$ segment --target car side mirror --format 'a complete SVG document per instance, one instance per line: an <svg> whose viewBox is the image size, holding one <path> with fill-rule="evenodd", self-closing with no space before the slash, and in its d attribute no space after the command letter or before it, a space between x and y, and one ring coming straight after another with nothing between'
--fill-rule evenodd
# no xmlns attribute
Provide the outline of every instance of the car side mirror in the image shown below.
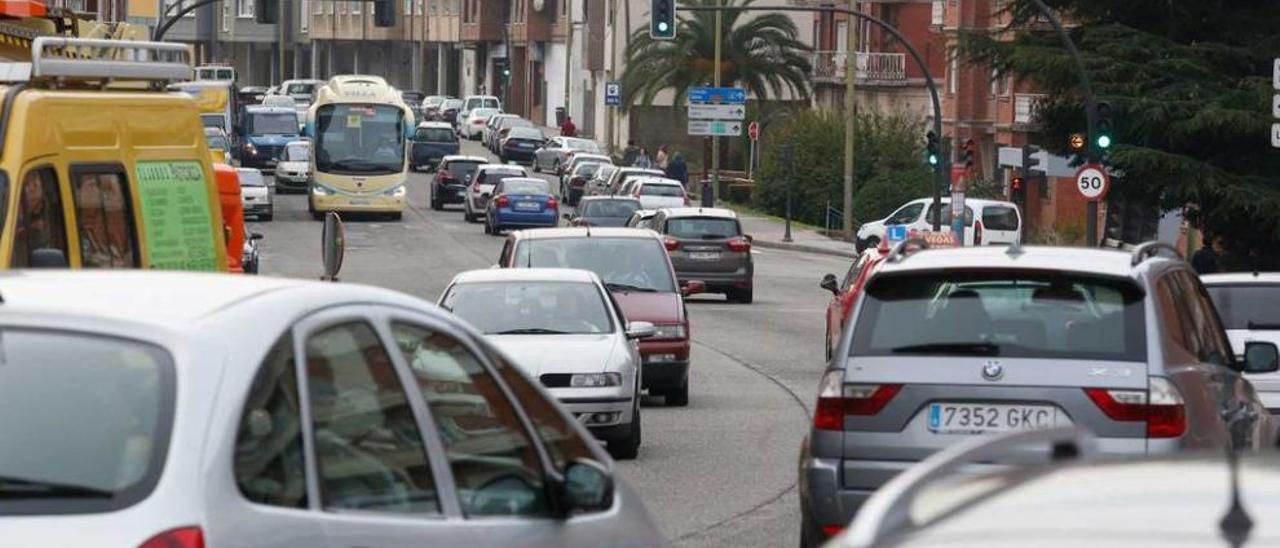
<svg viewBox="0 0 1280 548"><path fill-rule="evenodd" d="M615 494L615 480L604 466L592 460L584 459L577 459L566 466L560 494L566 516L578 513L587 513L604 511L612 507Z"/></svg>
<svg viewBox="0 0 1280 548"><path fill-rule="evenodd" d="M626 334L627 338L632 339L640 339L649 338L655 336L657 331L655 325L649 322L637 321L627 323Z"/></svg>
<svg viewBox="0 0 1280 548"><path fill-rule="evenodd" d="M706 288L705 282L698 280L690 280L681 285L681 292L682 296L689 296L705 292Z"/></svg>
<svg viewBox="0 0 1280 548"><path fill-rule="evenodd" d="M742 237L749 243L754 243L754 239L752 235L747 234Z"/></svg>
<svg viewBox="0 0 1280 548"><path fill-rule="evenodd" d="M820 282L820 287L829 291L834 295L839 295L838 281L834 274L826 274Z"/></svg>
<svg viewBox="0 0 1280 548"><path fill-rule="evenodd" d="M1243 372L1253 374L1274 372L1280 369L1280 350L1275 343L1257 341L1246 343L1243 361Z"/></svg>
<svg viewBox="0 0 1280 548"><path fill-rule="evenodd" d="M29 261L30 268L68 268L69 264L65 255L62 250L51 248L38 248L30 252Z"/></svg>
<svg viewBox="0 0 1280 548"><path fill-rule="evenodd" d="M564 215L563 213L563 218L567 221L572 221L573 219L573 215L569 213L565 213Z"/></svg>
<svg viewBox="0 0 1280 548"><path fill-rule="evenodd" d="M250 241L251 240L262 240L264 237L264 235L260 233L255 232L251 232L249 236Z"/></svg>

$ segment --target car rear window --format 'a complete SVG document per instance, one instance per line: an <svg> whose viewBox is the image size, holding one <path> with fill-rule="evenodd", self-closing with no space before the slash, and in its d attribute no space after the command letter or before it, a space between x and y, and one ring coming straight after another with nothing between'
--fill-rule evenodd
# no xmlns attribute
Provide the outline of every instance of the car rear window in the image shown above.
<svg viewBox="0 0 1280 548"><path fill-rule="evenodd" d="M447 128L433 128L420 128L416 130L416 138L421 141L432 142L447 142L449 143L456 142L456 137L451 129Z"/></svg>
<svg viewBox="0 0 1280 548"><path fill-rule="evenodd" d="M239 180L241 186L256 187L267 186L264 178L260 171L255 169L253 170L238 170L237 173Z"/></svg>
<svg viewBox="0 0 1280 548"><path fill-rule="evenodd" d="M732 238L741 234L738 223L735 219L711 217L683 217L666 220L666 233L677 238L688 239L703 239L707 240Z"/></svg>
<svg viewBox="0 0 1280 548"><path fill-rule="evenodd" d="M467 161L453 161L444 166L442 169L446 170L460 178L464 177L468 174L474 173L483 162Z"/></svg>
<svg viewBox="0 0 1280 548"><path fill-rule="evenodd" d="M679 197L684 196L684 191L682 187L677 185L653 184L645 184L641 186L640 194L644 196Z"/></svg>
<svg viewBox="0 0 1280 548"><path fill-rule="evenodd" d="M1019 230L1019 226L1017 212L1015 208L1008 206L988 206L983 208L982 220L984 228L988 230L1007 231L1014 231Z"/></svg>
<svg viewBox="0 0 1280 548"><path fill-rule="evenodd" d="M606 217L629 218L635 211L639 209L639 203L633 200L591 200L582 202L580 214L584 217Z"/></svg>
<svg viewBox="0 0 1280 548"><path fill-rule="evenodd" d="M1256 329L1280 329L1280 287L1260 285L1218 285L1205 287L1217 309L1225 329L1239 330Z"/></svg>
<svg viewBox="0 0 1280 548"><path fill-rule="evenodd" d="M593 162L594 163L588 163L582 164L574 170L576 175L585 178L591 178L598 172L602 164Z"/></svg>
<svg viewBox="0 0 1280 548"><path fill-rule="evenodd" d="M167 450L173 411L174 372L171 357L157 346L122 339L54 331L2 329L0 337L0 431L0 515L94 513L127 507L145 498L156 484Z"/></svg>
<svg viewBox="0 0 1280 548"><path fill-rule="evenodd" d="M529 127L513 127L508 134L510 138L516 139L541 140L544 138L540 130Z"/></svg>
<svg viewBox="0 0 1280 548"><path fill-rule="evenodd" d="M851 347L851 355L969 355L1005 357L1132 361L1146 360L1144 316L1141 290L1126 281L1051 273L1013 272L990 272L972 273L948 271L889 275L875 278L867 289Z"/></svg>
<svg viewBox="0 0 1280 548"><path fill-rule="evenodd" d="M615 238L595 236L576 238L542 238L521 240L514 254L513 265L519 267L546 268L568 268L589 270L596 273L608 287L615 289L621 286L641 291L672 292L676 290L670 267L670 259L662 243L653 238Z"/></svg>
<svg viewBox="0 0 1280 548"><path fill-rule="evenodd" d="M545 181L519 180L504 180L502 183L501 192L506 194L535 195L545 195L550 194L550 184Z"/></svg>

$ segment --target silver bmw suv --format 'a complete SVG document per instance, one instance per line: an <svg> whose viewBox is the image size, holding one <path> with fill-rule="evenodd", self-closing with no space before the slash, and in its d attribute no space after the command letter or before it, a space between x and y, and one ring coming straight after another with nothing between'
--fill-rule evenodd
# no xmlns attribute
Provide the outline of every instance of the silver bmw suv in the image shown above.
<svg viewBox="0 0 1280 548"><path fill-rule="evenodd" d="M1162 244L1143 244L1132 253L1081 248L983 247L911 251L901 244L870 279L820 383L811 430L803 445L799 468L802 520L801 545L816 545L841 530L873 492L898 473L940 449L972 436L1066 425L1084 426L1097 436L1101 453L1142 455L1173 452L1185 448L1263 447L1275 443L1275 424L1242 372L1275 364L1249 364L1236 360L1212 303L1194 272L1182 260L1157 257ZM1241 428L1227 429L1227 421L1242 417ZM1021 454L1010 457L1011 462L1036 456Z"/></svg>

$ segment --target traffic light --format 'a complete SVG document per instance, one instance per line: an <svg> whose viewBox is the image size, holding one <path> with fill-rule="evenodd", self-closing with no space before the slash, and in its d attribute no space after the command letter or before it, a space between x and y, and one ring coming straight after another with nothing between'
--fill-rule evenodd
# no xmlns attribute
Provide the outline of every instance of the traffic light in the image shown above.
<svg viewBox="0 0 1280 548"><path fill-rule="evenodd" d="M968 139L962 144L961 153L961 163L966 170L972 169L974 165L974 155L975 143L973 139Z"/></svg>
<svg viewBox="0 0 1280 548"><path fill-rule="evenodd" d="M1012 193L1018 193L1022 191L1024 187L1025 183L1025 179L1021 176L1014 176L1011 180L1010 185Z"/></svg>
<svg viewBox="0 0 1280 548"><path fill-rule="evenodd" d="M258 0L258 4L254 13L255 23L267 25L277 24L279 11L279 0Z"/></svg>
<svg viewBox="0 0 1280 548"><path fill-rule="evenodd" d="M1099 102L1095 104L1095 112L1094 143L1099 152L1104 152L1113 144L1112 109L1109 103L1105 102Z"/></svg>
<svg viewBox="0 0 1280 548"><path fill-rule="evenodd" d="M1041 165L1042 159L1034 155L1041 151L1040 147L1032 145L1024 145L1021 150L1021 167L1023 177L1030 177L1033 168L1039 168L1043 172L1045 167Z"/></svg>
<svg viewBox="0 0 1280 548"><path fill-rule="evenodd" d="M938 166L940 162L940 147L938 135L932 131L929 131L926 136L926 161L932 166Z"/></svg>
<svg viewBox="0 0 1280 548"><path fill-rule="evenodd" d="M377 27L393 27L396 23L396 0L374 0L374 25Z"/></svg>
<svg viewBox="0 0 1280 548"><path fill-rule="evenodd" d="M650 35L652 39L669 40L674 39L676 34L675 0L651 0L651 7L650 12L651 16Z"/></svg>
<svg viewBox="0 0 1280 548"><path fill-rule="evenodd" d="M511 78L511 68L508 58L498 58L494 60L497 75L502 82L509 82Z"/></svg>

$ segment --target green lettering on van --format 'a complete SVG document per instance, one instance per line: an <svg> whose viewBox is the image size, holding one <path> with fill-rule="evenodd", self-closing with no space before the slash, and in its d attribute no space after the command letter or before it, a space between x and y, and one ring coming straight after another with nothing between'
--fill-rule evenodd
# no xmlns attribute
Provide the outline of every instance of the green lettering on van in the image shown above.
<svg viewBox="0 0 1280 548"><path fill-rule="evenodd" d="M188 270L219 271L216 240L213 231L213 213L210 209L206 179L201 164L195 161L175 161L171 162L140 162L137 166L137 184L141 201L148 260L150 268L168 270Z"/></svg>

